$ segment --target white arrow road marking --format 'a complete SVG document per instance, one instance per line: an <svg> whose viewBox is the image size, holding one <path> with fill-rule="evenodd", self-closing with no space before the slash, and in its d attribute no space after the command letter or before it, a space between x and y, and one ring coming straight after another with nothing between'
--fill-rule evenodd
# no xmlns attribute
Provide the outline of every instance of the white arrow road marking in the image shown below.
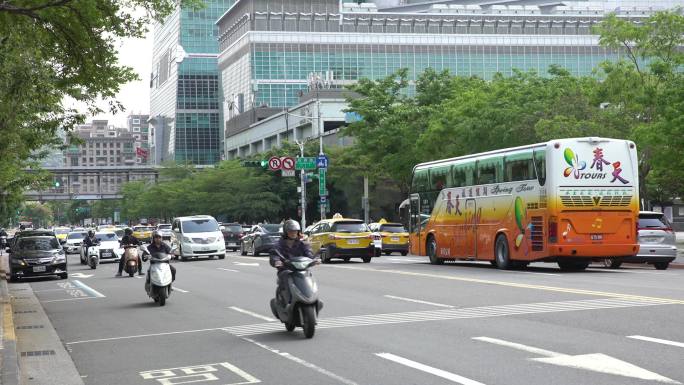
<svg viewBox="0 0 684 385"><path fill-rule="evenodd" d="M247 263L237 262L233 262L235 265L240 266L259 266L259 263Z"/></svg>
<svg viewBox="0 0 684 385"><path fill-rule="evenodd" d="M69 273L70 278L89 278L95 276L92 274L74 273L71 273L70 275Z"/></svg>
<svg viewBox="0 0 684 385"><path fill-rule="evenodd" d="M219 270L234 272L240 272L237 270L229 269L225 268L216 268Z"/></svg>
<svg viewBox="0 0 684 385"><path fill-rule="evenodd" d="M276 321L275 319L256 313L243 309L233 306L229 307L229 308L238 312L252 316L269 322Z"/></svg>
<svg viewBox="0 0 684 385"><path fill-rule="evenodd" d="M473 339L529 352L538 355L548 356L544 358L534 358L530 360L556 365L588 370L603 373L615 375L674 384L679 384L681 383L629 363L600 353L577 355L573 356L516 343L488 337L474 337Z"/></svg>
<svg viewBox="0 0 684 385"><path fill-rule="evenodd" d="M638 335L635 335L631 336L626 337L628 338L635 339L657 343L674 346L684 348L684 343L680 342L673 341L643 336Z"/></svg>
<svg viewBox="0 0 684 385"><path fill-rule="evenodd" d="M484 385L483 383L476 381L439 369L422 364L390 353L375 353L375 355L388 360L437 376L462 385Z"/></svg>
<svg viewBox="0 0 684 385"><path fill-rule="evenodd" d="M389 295L384 295L384 297L392 299L402 300L404 301L418 303L447 308L453 308L453 306L444 304L425 301L414 299Z"/></svg>
<svg viewBox="0 0 684 385"><path fill-rule="evenodd" d="M72 282L78 287L83 290L95 297L103 298L106 296L77 280L73 280Z"/></svg>

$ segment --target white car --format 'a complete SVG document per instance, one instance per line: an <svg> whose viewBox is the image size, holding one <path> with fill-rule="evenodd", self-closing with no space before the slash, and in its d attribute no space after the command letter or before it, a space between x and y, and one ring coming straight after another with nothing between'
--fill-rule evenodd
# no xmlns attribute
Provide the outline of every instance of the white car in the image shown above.
<svg viewBox="0 0 684 385"><path fill-rule="evenodd" d="M63 244L63 248L66 254L81 254L81 246L83 239L87 236L87 232L73 231L67 234L66 242Z"/></svg>
<svg viewBox="0 0 684 385"><path fill-rule="evenodd" d="M124 249L120 247L119 239L115 232L111 231L99 232L95 234L95 238L99 241L99 245L90 247L87 253L98 252L100 262L113 261L118 262L123 255ZM85 248L82 247L80 253L81 264L87 264L87 257L85 254Z"/></svg>
<svg viewBox="0 0 684 385"><path fill-rule="evenodd" d="M191 216L175 218L172 225L173 236L172 243L174 246L174 252L182 261L192 258L202 257L206 256L210 258L216 256L220 259L224 259L226 252L224 238L218 223L212 216L204 215Z"/></svg>

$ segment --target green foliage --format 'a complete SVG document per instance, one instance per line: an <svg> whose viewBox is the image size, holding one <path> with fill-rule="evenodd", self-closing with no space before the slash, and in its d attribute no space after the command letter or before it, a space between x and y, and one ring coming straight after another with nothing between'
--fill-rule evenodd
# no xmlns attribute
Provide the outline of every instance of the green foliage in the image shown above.
<svg viewBox="0 0 684 385"><path fill-rule="evenodd" d="M0 213L7 207L14 205L16 198L26 187L39 188L49 181L46 173L24 173L25 168L37 169L42 155L38 149L61 146L62 142L56 134L61 131L70 133L74 126L84 121L85 115L68 106L72 100L85 105L89 114L101 113L97 105L98 100L108 100L111 112L123 109L114 98L121 85L138 78L131 68L120 65L116 57L118 40L130 37L143 37L152 20L162 20L176 7L176 0L17 0L0 2L0 132L2 136L0 143ZM204 3L200 0L183 0L183 6L198 7Z"/></svg>

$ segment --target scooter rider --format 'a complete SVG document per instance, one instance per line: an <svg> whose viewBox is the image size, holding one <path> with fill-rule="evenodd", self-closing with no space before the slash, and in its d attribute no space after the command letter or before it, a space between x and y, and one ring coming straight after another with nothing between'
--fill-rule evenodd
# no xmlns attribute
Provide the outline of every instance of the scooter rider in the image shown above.
<svg viewBox="0 0 684 385"><path fill-rule="evenodd" d="M86 237L83 241L84 253L86 260L88 259L88 249L92 246L98 245L98 241L95 237L95 233L93 230L89 230Z"/></svg>
<svg viewBox="0 0 684 385"><path fill-rule="evenodd" d="M152 232L152 242L147 248L149 253L152 255L155 253L171 254L171 248L167 244L162 241L162 234L156 230ZM172 282L175 281L176 271L175 267L170 264L169 263L169 267L171 271L172 277ZM149 276L147 279L149 280Z"/></svg>
<svg viewBox="0 0 684 385"><path fill-rule="evenodd" d="M283 223L283 235L272 251L270 259L270 265L278 269L278 280L276 292L276 299L282 303L285 299L283 295L286 285L286 278L288 274L287 270L283 268L283 263L280 258L281 256L288 260L294 257L303 256L314 259L314 256L309 243L303 241L300 224L291 218Z"/></svg>
<svg viewBox="0 0 684 385"><path fill-rule="evenodd" d="M124 231L124 237L121 239L120 244L123 248L124 245L134 245L138 246L142 244L134 235L133 237L133 230L127 227ZM122 255L119 262L118 271L116 277L121 277L124 266L125 261ZM146 275L142 270L142 260L139 260L138 267L138 275Z"/></svg>

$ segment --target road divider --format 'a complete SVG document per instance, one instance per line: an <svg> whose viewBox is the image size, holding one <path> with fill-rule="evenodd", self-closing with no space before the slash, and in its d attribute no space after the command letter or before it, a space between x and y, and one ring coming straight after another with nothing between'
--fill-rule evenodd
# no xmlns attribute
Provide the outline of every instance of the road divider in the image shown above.
<svg viewBox="0 0 684 385"><path fill-rule="evenodd" d="M483 383L452 373L410 360L390 353L375 353L376 356L419 370L450 381L456 383L464 385L484 385Z"/></svg>

